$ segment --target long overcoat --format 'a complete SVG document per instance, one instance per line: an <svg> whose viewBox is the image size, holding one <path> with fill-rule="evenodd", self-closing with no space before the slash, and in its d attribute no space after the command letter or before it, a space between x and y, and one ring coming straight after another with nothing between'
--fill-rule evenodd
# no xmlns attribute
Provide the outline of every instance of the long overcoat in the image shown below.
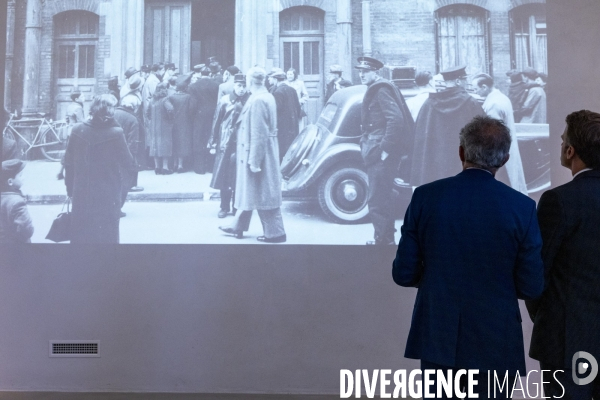
<svg viewBox="0 0 600 400"><path fill-rule="evenodd" d="M150 136L153 134L150 128L150 122L147 117L148 115L148 111L153 101L154 94L158 85L160 82L159 78L153 73L151 73L146 80L142 89L142 96L143 118L144 125L141 130L145 132L145 138L146 146L149 147L148 143L153 139Z"/></svg>
<svg viewBox="0 0 600 400"><path fill-rule="evenodd" d="M196 111L193 124L193 154L201 154L206 151L206 147L211 133L212 124L218 99L219 84L214 80L210 78L201 78L189 85L188 91L194 100L196 107Z"/></svg>
<svg viewBox="0 0 600 400"><path fill-rule="evenodd" d="M527 187L519 147L514 118L514 113L510 99L497 89L495 87L487 96L482 106L487 115L492 118L498 119L503 121L509 129L511 137L510 156L508 161L505 165L504 172L502 168L496 176L497 179L526 195L527 195Z"/></svg>
<svg viewBox="0 0 600 400"><path fill-rule="evenodd" d="M173 113L172 133L173 139L173 156L178 157L188 157L192 152L194 123L194 115L197 108L195 99L187 93L179 91L168 97L168 103L172 105Z"/></svg>
<svg viewBox="0 0 600 400"><path fill-rule="evenodd" d="M275 98L263 87L253 93L242 110L238 122L238 138L236 151L237 157L236 163L237 169L235 207L239 210L266 210L275 209L281 206L282 202L277 133L277 119ZM260 172L251 172L249 165L260 168Z"/></svg>
<svg viewBox="0 0 600 400"><path fill-rule="evenodd" d="M128 109L119 107L115 111L114 118L116 122L120 125L123 130L127 145L130 152L135 160L137 155L140 131L140 127L138 119L134 113Z"/></svg>
<svg viewBox="0 0 600 400"><path fill-rule="evenodd" d="M516 114L521 117L519 122L523 123L544 124L547 122L547 115L546 94L543 88L535 83L529 86L527 97L521 109Z"/></svg>
<svg viewBox="0 0 600 400"><path fill-rule="evenodd" d="M280 84L273 89L272 93L276 101L277 113L277 124L278 134L279 154L281 160L299 133L299 124L301 108L296 91L290 86L286 84Z"/></svg>
<svg viewBox="0 0 600 400"><path fill-rule="evenodd" d="M421 108L415 124L415 136L412 161L411 185L418 186L440 179L452 176L461 171L462 167L458 154L459 142L459 136L461 129L477 115L486 115L480 104L461 87L453 87L437 93L430 93L429 98Z"/></svg>
<svg viewBox="0 0 600 400"><path fill-rule="evenodd" d="M152 157L171 157L173 154L173 144L174 108L170 101L169 103L167 96L159 99L153 99L148 108L146 114L146 118L149 124L148 129L149 133L146 144L149 149L149 155Z"/></svg>
<svg viewBox="0 0 600 400"><path fill-rule="evenodd" d="M230 160L236 149L237 134L236 128L240 126L236 124L241 111L249 96L248 93L241 97L229 94L222 97L217 108L211 141L216 144L216 151L212 177L210 187L221 190L226 189L235 185L235 161L231 167Z"/></svg>
<svg viewBox="0 0 600 400"><path fill-rule="evenodd" d="M103 122L95 119L74 126L65 155L65 183L68 196L72 198L71 232L72 238L71 243L77 242L84 243L118 243L119 239L118 224L122 202L122 180L127 178L135 170L133 158L127 147L123 130L112 117ZM106 226L116 226L116 230L106 229Z"/></svg>

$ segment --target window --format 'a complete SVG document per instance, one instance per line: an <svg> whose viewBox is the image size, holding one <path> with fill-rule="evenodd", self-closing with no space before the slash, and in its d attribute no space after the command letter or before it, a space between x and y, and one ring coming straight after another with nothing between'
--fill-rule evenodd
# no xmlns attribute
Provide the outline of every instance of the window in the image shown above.
<svg viewBox="0 0 600 400"><path fill-rule="evenodd" d="M57 15L55 18L56 36L59 37L71 37L79 39L83 37L97 38L98 32L98 16L90 12L80 11L69 11Z"/></svg>
<svg viewBox="0 0 600 400"><path fill-rule="evenodd" d="M321 73L320 68L320 41L315 41L298 39L297 41L289 42L283 42L283 68L286 72L289 68L293 68L298 71L303 75L316 75ZM302 48L302 58L300 55L300 48ZM300 68L300 64L302 61L302 68Z"/></svg>
<svg viewBox="0 0 600 400"><path fill-rule="evenodd" d="M481 72L491 73L490 68L491 64L489 46L489 25L487 11L480 7L462 4L444 7L437 11L436 16L437 40L437 64L438 72L459 65L467 65L467 74L473 74Z"/></svg>
<svg viewBox="0 0 600 400"><path fill-rule="evenodd" d="M322 44L324 32L323 22L324 18L321 10L311 7L292 7L281 12L280 19L280 36L282 39L282 68L287 71L289 68L293 68L301 75L321 75L322 53Z"/></svg>
<svg viewBox="0 0 600 400"><path fill-rule="evenodd" d="M323 19L322 12L316 8L308 7L292 7L282 12L280 18L280 31L282 35L291 34L311 34L323 34L324 30L323 25Z"/></svg>
<svg viewBox="0 0 600 400"><path fill-rule="evenodd" d="M55 18L55 35L57 47L56 55L57 69L57 75L58 79L95 79L96 43L98 39L98 15L84 11L69 11L59 14Z"/></svg>
<svg viewBox="0 0 600 400"><path fill-rule="evenodd" d="M518 7L511 11L510 19L511 23L511 58L512 68L521 70L527 67L533 68L539 72L547 73L547 44L546 25L545 4L531 4Z"/></svg>

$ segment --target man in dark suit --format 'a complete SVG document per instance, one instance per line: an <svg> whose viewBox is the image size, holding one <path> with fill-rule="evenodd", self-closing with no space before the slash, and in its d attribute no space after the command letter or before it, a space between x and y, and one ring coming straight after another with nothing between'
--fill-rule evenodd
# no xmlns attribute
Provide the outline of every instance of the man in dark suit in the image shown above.
<svg viewBox="0 0 600 400"><path fill-rule="evenodd" d="M301 110L300 104L296 90L285 83L286 77L286 73L280 68L273 68L268 75L269 82L271 85L270 92L275 98L277 109L277 127L278 131L277 136L279 148L279 160L281 161L294 140L299 135L299 125Z"/></svg>
<svg viewBox="0 0 600 400"><path fill-rule="evenodd" d="M478 116L460 131L459 155L464 170L455 176L420 186L415 190L401 229L401 238L393 265L393 279L398 285L419 287L404 357L421 360L422 369L480 369L478 391L480 398L487 398L487 371L496 371L502 380L508 370L509 376L526 373L523 340L518 299L533 299L541 295L543 288L543 265L541 257L542 242L536 216L535 202L495 179L495 172L508 161L511 141L510 131L502 121ZM510 390L515 379L509 379Z"/></svg>
<svg viewBox="0 0 600 400"><path fill-rule="evenodd" d="M538 215L543 241L542 254L545 266L546 288L540 300L526 302L526 305L534 324L529 356L540 361L541 370L565 370L556 374L565 392L563 399L575 399L579 400L600 399L600 373L593 381L585 385L575 384L572 368L579 363L573 360L575 353L582 351L589 353L600 363L600 114L583 110L571 114L566 118L567 126L562 136L561 153L561 164L572 171L573 181L543 193L539 202ZM544 385L545 395L559 397L563 390L556 380L549 378L550 382ZM589 369L580 378L594 373Z"/></svg>
<svg viewBox="0 0 600 400"><path fill-rule="evenodd" d="M204 174L212 169L214 158L210 155L210 151L207 145L211 134L213 119L218 99L219 84L210 77L211 72L210 68L203 66L197 66L193 69L201 74L200 78L193 83L189 85L188 91L198 105L198 109L193 122L194 127L192 144L193 164L194 171L199 174Z"/></svg>
<svg viewBox="0 0 600 400"><path fill-rule="evenodd" d="M362 83L369 86L362 101L361 118L362 136L360 142L362 156L368 176L368 200L369 212L374 228L374 241L367 241L368 245L384 245L395 244L394 234L395 232L393 210L393 188L394 174L403 155L409 154L409 147L413 139L414 123L401 93L392 83L380 77L377 72L384 64L380 61L370 57L360 57L355 68L359 70L359 75Z"/></svg>
<svg viewBox="0 0 600 400"><path fill-rule="evenodd" d="M326 88L326 92L324 102L326 103L332 95L340 89L352 86L352 82L342 78L343 69L340 65L335 64L330 66L328 80L329 78Z"/></svg>
<svg viewBox="0 0 600 400"><path fill-rule="evenodd" d="M137 117L134 113L132 106L126 101L127 97L124 103L115 109L114 118L116 122L120 125L123 131L128 148L134 160L136 160L138 148L140 131L139 122ZM123 207L126 201L127 195L131 188L138 185L138 171L136 168L134 171L130 171L131 175L122 177L123 188L122 197L121 208ZM127 215L121 210L121 217L125 217Z"/></svg>

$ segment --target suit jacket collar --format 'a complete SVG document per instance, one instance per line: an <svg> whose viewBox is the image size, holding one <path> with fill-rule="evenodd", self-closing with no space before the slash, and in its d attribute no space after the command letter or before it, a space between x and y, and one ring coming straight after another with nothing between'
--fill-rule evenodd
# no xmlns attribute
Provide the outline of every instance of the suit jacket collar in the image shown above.
<svg viewBox="0 0 600 400"><path fill-rule="evenodd" d="M495 179L495 177L488 171L482 169L476 168L471 168L463 170L461 173L457 174L463 176L467 177L471 177L485 179Z"/></svg>
<svg viewBox="0 0 600 400"><path fill-rule="evenodd" d="M581 173L573 178L573 180L576 180L584 178L600 178L600 169L591 169L593 170L586 171Z"/></svg>

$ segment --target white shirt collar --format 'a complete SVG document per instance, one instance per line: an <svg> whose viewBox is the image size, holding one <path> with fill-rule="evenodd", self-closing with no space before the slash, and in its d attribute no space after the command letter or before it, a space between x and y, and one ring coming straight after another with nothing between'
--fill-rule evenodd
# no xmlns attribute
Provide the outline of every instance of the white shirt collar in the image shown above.
<svg viewBox="0 0 600 400"><path fill-rule="evenodd" d="M584 172L592 170L592 168L586 168L578 172L574 175L573 174L573 179L578 175Z"/></svg>

